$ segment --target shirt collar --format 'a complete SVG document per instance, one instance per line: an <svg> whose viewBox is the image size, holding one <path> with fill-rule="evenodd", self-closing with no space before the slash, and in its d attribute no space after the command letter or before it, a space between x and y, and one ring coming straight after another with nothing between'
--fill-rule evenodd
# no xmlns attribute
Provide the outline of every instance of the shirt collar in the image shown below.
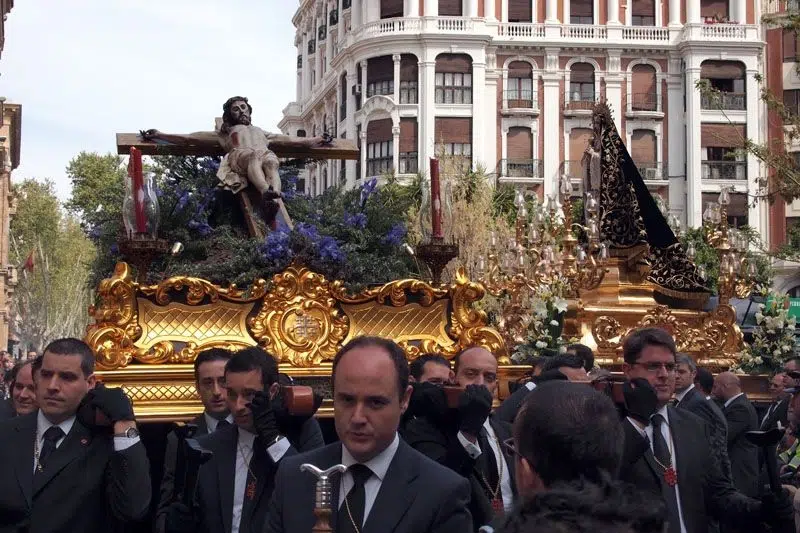
<svg viewBox="0 0 800 533"><path fill-rule="evenodd" d="M741 392L728 399L724 404L724 408L725 406L726 408L735 400L740 396L741 396L745 393Z"/></svg>
<svg viewBox="0 0 800 533"><path fill-rule="evenodd" d="M58 424L54 424L47 419L41 410L39 410L37 416L37 433L40 440L44 438L44 434L51 426L57 425L61 428L65 435L68 435L77 417L74 415Z"/></svg>
<svg viewBox="0 0 800 533"><path fill-rule="evenodd" d="M675 393L675 398L678 402L682 401L685 396L693 389L694 389L694 384L690 384L686 389L679 393Z"/></svg>
<svg viewBox="0 0 800 533"><path fill-rule="evenodd" d="M387 471L399 446L399 437L395 433L395 437L390 445L377 455L368 461L361 464L368 467L379 480L383 481ZM342 445L342 463L347 467L359 463L353 457L344 445Z"/></svg>
<svg viewBox="0 0 800 533"><path fill-rule="evenodd" d="M664 423L668 426L670 425L669 421L667 405L663 405L655 414L659 414L663 417L664 421Z"/></svg>
<svg viewBox="0 0 800 533"><path fill-rule="evenodd" d="M242 428L237 426L238 438L238 442L242 445L252 448L256 435Z"/></svg>
<svg viewBox="0 0 800 533"><path fill-rule="evenodd" d="M204 411L203 415L205 419L208 430L208 433L215 433L219 420L210 415ZM224 419L231 424L233 424L233 418L231 414L230 414Z"/></svg>

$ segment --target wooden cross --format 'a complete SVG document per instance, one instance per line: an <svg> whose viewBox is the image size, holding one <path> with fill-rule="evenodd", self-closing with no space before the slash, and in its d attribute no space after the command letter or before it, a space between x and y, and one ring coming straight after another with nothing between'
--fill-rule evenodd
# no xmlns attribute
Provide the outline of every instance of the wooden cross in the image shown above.
<svg viewBox="0 0 800 533"><path fill-rule="evenodd" d="M116 133L118 155L129 155L131 147L137 148L143 155L212 156L224 156L226 152L221 143L219 135L215 132L197 132L189 134L160 134L157 141L145 140L140 133ZM330 159L355 160L359 158L359 150L354 141L343 139L333 139L328 145L311 147L303 145L300 138L283 136L269 142L269 148L280 158L290 158L324 160ZM249 233L253 237L264 238L254 209L260 202L260 196L253 186L249 186L236 194L243 212ZM288 220L283 203L279 201L279 205Z"/></svg>

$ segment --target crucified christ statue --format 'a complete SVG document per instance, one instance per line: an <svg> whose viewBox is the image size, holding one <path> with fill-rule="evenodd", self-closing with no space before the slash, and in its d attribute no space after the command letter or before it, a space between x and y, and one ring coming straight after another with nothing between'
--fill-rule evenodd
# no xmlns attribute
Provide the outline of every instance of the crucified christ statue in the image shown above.
<svg viewBox="0 0 800 533"><path fill-rule="evenodd" d="M246 97L235 96L228 99L223 106L222 124L216 132L200 132L188 134L167 134L154 129L140 131L141 140L159 143L165 142L175 145L207 146L220 145L225 153L217 174L220 181L219 186L238 193L251 184L260 194L262 216L267 225L274 228L276 216L281 212L285 223L292 226L281 200L281 183L278 171L279 163L278 156L269 148L272 143L292 146L298 149L309 149L317 147L329 146L333 139L327 135L309 138L296 137L269 133L251 124L252 108Z"/></svg>

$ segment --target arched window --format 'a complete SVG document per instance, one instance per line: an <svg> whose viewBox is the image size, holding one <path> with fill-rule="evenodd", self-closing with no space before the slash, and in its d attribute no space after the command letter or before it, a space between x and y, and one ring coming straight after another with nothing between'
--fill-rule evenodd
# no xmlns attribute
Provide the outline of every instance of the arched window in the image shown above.
<svg viewBox="0 0 800 533"><path fill-rule="evenodd" d="M348 97L347 82L347 73L343 72L340 78L340 83L339 96L340 100L339 109L339 120L340 122L344 121L347 115L347 101Z"/></svg>
<svg viewBox="0 0 800 533"><path fill-rule="evenodd" d="M569 144L568 151L569 157L564 173L568 175L572 178L582 178L581 160L586 149L592 137L592 130L588 128L571 128L569 135Z"/></svg>
<svg viewBox="0 0 800 533"><path fill-rule="evenodd" d="M509 108L532 108L535 100L532 75L532 65L523 61L516 61L509 64L506 94L507 103Z"/></svg>
<svg viewBox="0 0 800 533"><path fill-rule="evenodd" d="M595 76L594 67L589 63L583 63L580 62L571 64L570 75L569 102L595 102L596 97L595 92Z"/></svg>
<svg viewBox="0 0 800 533"><path fill-rule="evenodd" d="M655 132L651 130L641 129L636 129L631 134L631 138L630 155L644 180L650 180L659 179L658 172L658 164L656 138Z"/></svg>
<svg viewBox="0 0 800 533"><path fill-rule="evenodd" d="M642 64L637 64L632 68L631 87L631 109L634 111L657 111L657 81L655 68L650 65Z"/></svg>
<svg viewBox="0 0 800 533"><path fill-rule="evenodd" d="M394 91L394 63L391 55L386 55L368 59L367 76L367 98L377 95L392 95Z"/></svg>
<svg viewBox="0 0 800 533"><path fill-rule="evenodd" d="M435 75L435 102L449 104L472 104L472 60L470 56L465 54L441 54L436 58Z"/></svg>
<svg viewBox="0 0 800 533"><path fill-rule="evenodd" d="M512 127L508 129L507 138L507 158L504 175L510 177L534 177L533 158L533 138L531 129L527 127Z"/></svg>

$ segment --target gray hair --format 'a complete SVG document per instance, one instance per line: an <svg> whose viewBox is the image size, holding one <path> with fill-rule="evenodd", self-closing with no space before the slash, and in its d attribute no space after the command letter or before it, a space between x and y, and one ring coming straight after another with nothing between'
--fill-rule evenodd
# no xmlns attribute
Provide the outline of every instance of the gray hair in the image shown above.
<svg viewBox="0 0 800 533"><path fill-rule="evenodd" d="M682 353L678 353L676 356L676 364L680 365L684 364L688 366L691 372L696 372L697 366L695 362L689 355Z"/></svg>

